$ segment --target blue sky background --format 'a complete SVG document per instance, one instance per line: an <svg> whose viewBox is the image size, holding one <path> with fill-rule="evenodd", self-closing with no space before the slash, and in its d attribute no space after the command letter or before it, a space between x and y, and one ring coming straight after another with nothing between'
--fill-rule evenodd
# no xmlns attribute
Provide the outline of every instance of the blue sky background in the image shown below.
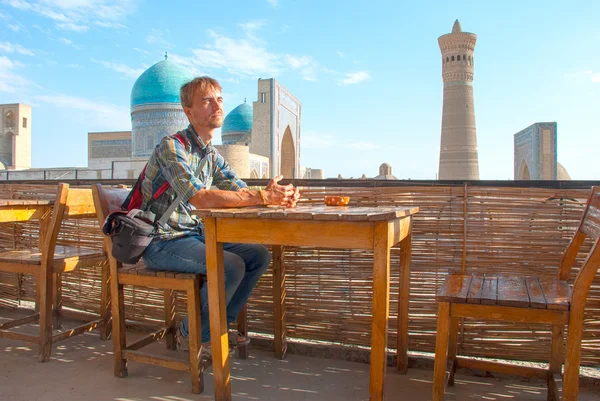
<svg viewBox="0 0 600 401"><path fill-rule="evenodd" d="M249 103L257 99L256 78L276 78L302 101L301 165L324 169L327 177L376 176L380 163L389 162L398 178L435 179L438 168L442 104L441 57L436 38L449 32L458 17L464 31L476 33L474 94L481 179L513 179L513 134L537 121L558 122L558 159L574 179L600 179L600 16L600 1L431 1L420 4L404 1L258 0L213 2L129 0L0 0L0 103L23 102L32 105L33 167L87 166L87 132L131 129L129 99L134 80L168 51L169 58L200 74L208 74L222 81L227 113L247 98Z"/></svg>

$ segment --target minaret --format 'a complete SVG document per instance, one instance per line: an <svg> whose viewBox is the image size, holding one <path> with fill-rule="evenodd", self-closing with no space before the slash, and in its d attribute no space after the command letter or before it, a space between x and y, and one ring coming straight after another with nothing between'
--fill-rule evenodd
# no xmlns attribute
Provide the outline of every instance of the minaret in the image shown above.
<svg viewBox="0 0 600 401"><path fill-rule="evenodd" d="M438 42L442 55L443 101L440 156L439 163L439 179L463 180L479 180L478 158L473 91L474 49L476 42L476 34L463 32L460 23L456 20L451 33L439 37Z"/></svg>

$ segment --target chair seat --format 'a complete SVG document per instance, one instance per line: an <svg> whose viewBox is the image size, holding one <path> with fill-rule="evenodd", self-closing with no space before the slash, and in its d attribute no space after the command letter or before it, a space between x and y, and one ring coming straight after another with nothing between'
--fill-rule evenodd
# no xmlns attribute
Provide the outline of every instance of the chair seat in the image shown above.
<svg viewBox="0 0 600 401"><path fill-rule="evenodd" d="M78 247L64 246L57 245L55 249L53 268L53 272L61 272L73 270L79 266L81 262L85 261L87 263L94 260L99 261L105 260L105 253L100 249L94 249ZM41 265L42 253L39 248L32 248L27 250L14 250L0 253L0 263L7 263L27 265Z"/></svg>
<svg viewBox="0 0 600 401"><path fill-rule="evenodd" d="M118 272L119 276L124 275L154 276L157 277L165 277L181 279L194 279L198 276L200 280L200 284L204 283L205 276L200 274L188 273L181 273L169 271L162 271L158 270L150 269L144 264L141 258L137 264L123 264L121 268L119 268Z"/></svg>
<svg viewBox="0 0 600 401"><path fill-rule="evenodd" d="M466 275L450 274L438 291L436 297L437 302L462 303L507 306L512 307L559 310L570 310L570 287L568 282L550 278L502 276Z"/></svg>

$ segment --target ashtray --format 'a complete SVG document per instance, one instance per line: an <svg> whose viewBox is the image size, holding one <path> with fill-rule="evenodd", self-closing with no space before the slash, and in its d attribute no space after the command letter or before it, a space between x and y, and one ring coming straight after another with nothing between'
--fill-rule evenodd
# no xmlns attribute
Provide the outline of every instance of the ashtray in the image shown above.
<svg viewBox="0 0 600 401"><path fill-rule="evenodd" d="M350 198L349 196L325 196L324 201L327 206L344 206L348 205Z"/></svg>

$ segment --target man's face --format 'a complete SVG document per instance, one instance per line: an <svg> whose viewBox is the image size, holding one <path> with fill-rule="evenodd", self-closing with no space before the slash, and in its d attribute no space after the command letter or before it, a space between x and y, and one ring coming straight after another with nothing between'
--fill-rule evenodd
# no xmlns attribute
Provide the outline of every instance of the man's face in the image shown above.
<svg viewBox="0 0 600 401"><path fill-rule="evenodd" d="M208 93L203 93L197 90L194 95L192 105L191 107L184 107L184 112L196 130L208 131L222 126L224 117L223 114L223 99L219 90L213 90Z"/></svg>

